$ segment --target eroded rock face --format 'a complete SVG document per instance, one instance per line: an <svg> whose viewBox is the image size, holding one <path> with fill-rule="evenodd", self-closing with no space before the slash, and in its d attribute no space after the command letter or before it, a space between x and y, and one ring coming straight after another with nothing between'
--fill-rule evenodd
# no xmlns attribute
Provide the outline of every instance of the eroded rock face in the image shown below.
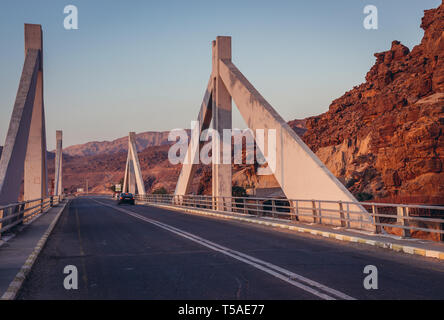
<svg viewBox="0 0 444 320"><path fill-rule="evenodd" d="M444 151L444 3L437 8L425 11L421 26L425 32L422 42L411 51L398 41L393 41L390 50L375 54L376 62L366 76L366 82L356 87L331 103L329 111L319 116L308 118L306 122L307 130L303 138L309 146L327 166L354 194L368 193L379 199L388 197L394 200L406 200L421 202L444 203L444 175L443 171Z"/></svg>

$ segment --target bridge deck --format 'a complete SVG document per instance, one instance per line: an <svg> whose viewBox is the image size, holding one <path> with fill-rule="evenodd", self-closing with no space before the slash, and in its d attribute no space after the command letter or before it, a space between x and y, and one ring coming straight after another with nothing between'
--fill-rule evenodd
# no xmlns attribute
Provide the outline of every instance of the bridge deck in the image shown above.
<svg viewBox="0 0 444 320"><path fill-rule="evenodd" d="M442 262L366 246L270 229L263 226L192 215L146 206L117 206L114 201L98 198L79 198L72 201L69 210L65 210L19 294L19 299L260 299L302 299L335 298L378 299L444 299L444 274ZM376 265L379 272L379 290L365 290L363 286L363 270L366 265ZM79 290L64 290L63 283L64 277L63 270L66 265L75 265L79 272ZM282 275L286 272L292 272L292 280ZM314 280L310 284L299 276ZM276 271L278 266L285 270Z"/></svg>

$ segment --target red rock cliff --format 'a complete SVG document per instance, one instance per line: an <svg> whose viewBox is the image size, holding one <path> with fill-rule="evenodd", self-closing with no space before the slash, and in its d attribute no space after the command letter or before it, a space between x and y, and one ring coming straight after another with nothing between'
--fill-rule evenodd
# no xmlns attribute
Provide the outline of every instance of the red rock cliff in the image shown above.
<svg viewBox="0 0 444 320"><path fill-rule="evenodd" d="M321 115L306 120L307 131L304 136L304 140L336 176L340 178L354 194L367 193L379 199L384 198L401 201L444 203L444 175L443 171L444 155L444 2L438 8L425 11L421 26L425 32L421 43L411 50L397 41L393 41L390 50L375 54L376 62L366 76L366 82L356 87L331 103L329 111Z"/></svg>

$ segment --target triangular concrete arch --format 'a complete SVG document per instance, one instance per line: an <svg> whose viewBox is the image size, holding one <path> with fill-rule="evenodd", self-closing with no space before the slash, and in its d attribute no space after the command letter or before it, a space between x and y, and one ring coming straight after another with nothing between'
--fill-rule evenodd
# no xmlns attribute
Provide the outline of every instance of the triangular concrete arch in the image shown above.
<svg viewBox="0 0 444 320"><path fill-rule="evenodd" d="M136 185L137 187L137 193L141 195L147 194L146 193L140 165L137 152L136 138L134 132L130 132L128 138L128 152L124 179L123 192L128 192L136 195Z"/></svg>
<svg viewBox="0 0 444 320"><path fill-rule="evenodd" d="M40 199L47 196L48 192L46 146L46 137L43 88L43 38L41 25L25 24L25 60L14 106L0 162L0 204L7 204L16 202L19 196L22 177L24 177L24 200Z"/></svg>
<svg viewBox="0 0 444 320"><path fill-rule="evenodd" d="M62 164L63 160L62 145L62 136L63 134L61 130L57 130L56 133L56 147L55 168L54 190L54 195L58 196L62 194L63 193L62 180L63 165Z"/></svg>
<svg viewBox="0 0 444 320"><path fill-rule="evenodd" d="M209 127L211 120L213 120L213 129L217 130L222 137L222 129L231 129L232 113L232 97L246 124L251 130L262 129L267 130L272 129L276 130L276 167L274 176L288 199L312 199L351 202L359 202L326 167L322 162L290 127L276 111L262 96L231 61L231 37L219 36L212 44L213 57L212 61L213 65L212 72L205 94L198 118L200 129L204 130ZM224 197L228 198L232 196L232 180L231 164L213 164L212 180L213 186L212 197ZM176 186L175 195L180 197L188 193L196 166L192 160L184 163ZM352 205L352 210L360 221L364 220L369 229L373 230L373 220L361 205ZM193 159L198 156L199 148L195 147L192 151L189 147L185 159ZM265 150L260 150L268 161ZM222 146L218 149L222 153ZM215 208L223 210L223 203L221 208Z"/></svg>

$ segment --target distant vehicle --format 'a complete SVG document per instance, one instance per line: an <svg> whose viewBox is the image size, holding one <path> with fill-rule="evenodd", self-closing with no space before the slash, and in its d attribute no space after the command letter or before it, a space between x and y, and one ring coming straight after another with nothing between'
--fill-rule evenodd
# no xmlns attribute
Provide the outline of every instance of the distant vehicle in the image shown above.
<svg viewBox="0 0 444 320"><path fill-rule="evenodd" d="M133 205L135 204L135 199L133 194L129 193L121 193L118 198L118 205L122 204L123 203L129 203Z"/></svg>

